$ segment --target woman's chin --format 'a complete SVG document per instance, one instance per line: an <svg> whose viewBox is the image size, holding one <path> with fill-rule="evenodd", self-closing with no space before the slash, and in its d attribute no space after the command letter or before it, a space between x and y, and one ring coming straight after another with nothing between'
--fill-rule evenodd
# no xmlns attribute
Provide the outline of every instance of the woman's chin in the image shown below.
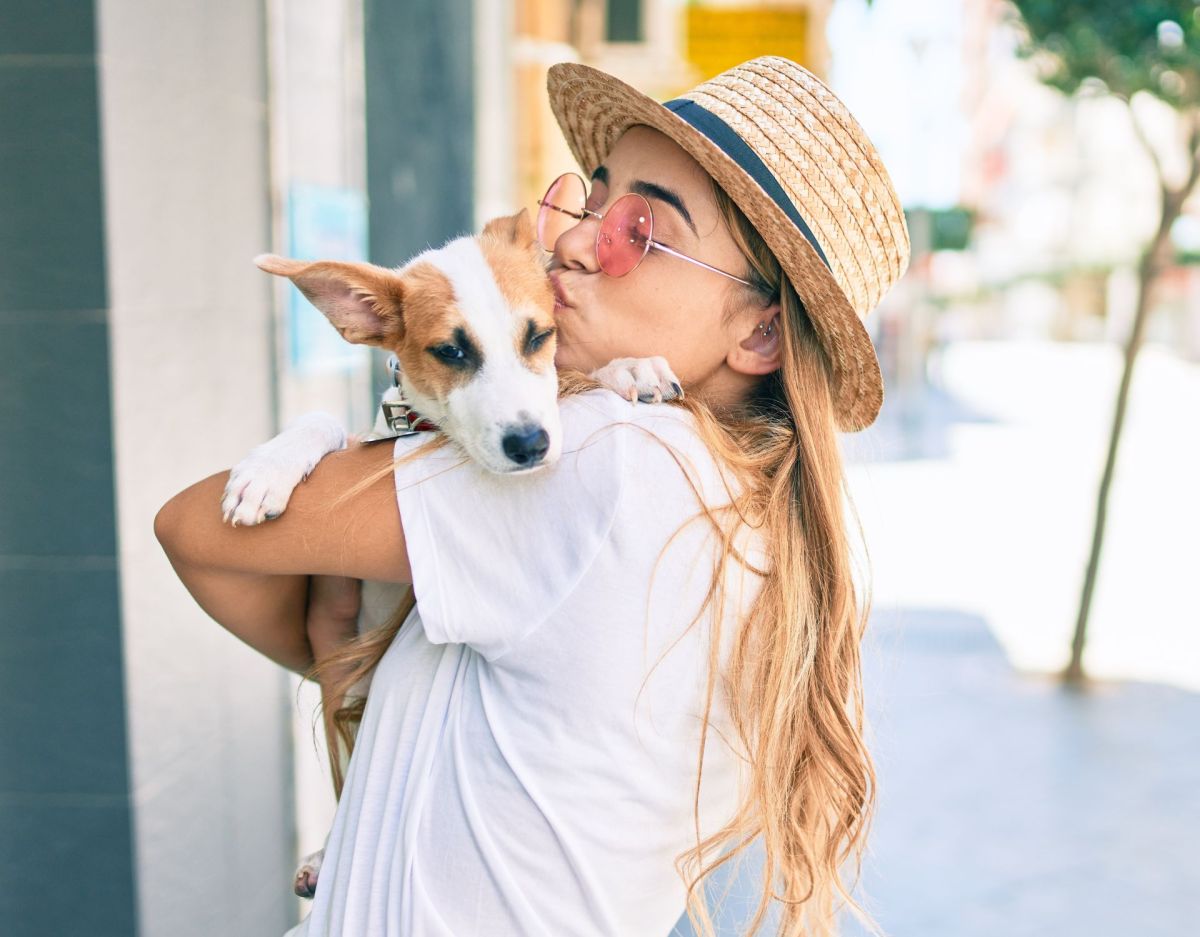
<svg viewBox="0 0 1200 937"><path fill-rule="evenodd" d="M556 351L554 366L559 370L569 370L589 373L599 367L584 356L576 353L571 348L564 348L560 345Z"/></svg>
<svg viewBox="0 0 1200 937"><path fill-rule="evenodd" d="M560 349L556 353L554 363L556 369L560 371L567 370L583 370L575 360L575 356Z"/></svg>

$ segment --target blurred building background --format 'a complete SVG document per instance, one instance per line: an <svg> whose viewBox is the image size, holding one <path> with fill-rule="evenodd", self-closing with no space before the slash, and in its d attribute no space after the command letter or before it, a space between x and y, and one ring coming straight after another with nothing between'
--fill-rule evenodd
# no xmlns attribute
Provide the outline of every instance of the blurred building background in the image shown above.
<svg viewBox="0 0 1200 937"><path fill-rule="evenodd" d="M314 711L318 695L208 621L173 575L152 534L153 514L178 489L230 465L301 412L320 407L365 428L386 376L371 353L343 345L314 309L250 264L261 251L394 263L534 201L554 175L575 168L545 101L545 71L559 60L594 63L661 100L755 54L786 54L832 83L880 149L910 214L912 271L868 319L885 370L888 398L877 426L844 440L873 563L875 626L867 657L882 780L877 854L863 881L873 914L895 935L1191 934L1200 915L1200 876L1186 837L1200 830L1200 621L1189 589L1197 561L1200 368L1200 214L1190 204L1175 232L1178 257L1157 297L1133 395L1086 663L1106 688L1093 699L1066 694L1050 677L1066 660L1141 248L1154 225L1155 180L1120 108L1102 100L1069 101L1038 83L1016 47L1002 0L752 0L268 0L258 2L0 0L0 702L9 715L0 729L0 933L20 937L87 932L106 935L280 934L304 912L289 886L297 857L322 845L334 808ZM752 866L722 911L723 933L738 934L739 895L753 892ZM1169 118L1143 101L1146 124L1169 146Z"/></svg>

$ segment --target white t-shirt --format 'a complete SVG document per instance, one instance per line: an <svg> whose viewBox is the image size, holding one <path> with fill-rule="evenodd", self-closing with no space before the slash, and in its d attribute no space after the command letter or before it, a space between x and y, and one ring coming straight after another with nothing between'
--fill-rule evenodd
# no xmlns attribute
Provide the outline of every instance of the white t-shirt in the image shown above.
<svg viewBox="0 0 1200 937"><path fill-rule="evenodd" d="M711 507L729 502L729 492L687 412L667 404L631 404L609 390L594 390L562 400L563 454L557 465L529 475L500 477L477 467L451 446L400 465L394 475L418 603L375 671L309 917L291 933L311 937L566 937L573 934L666 937L685 909L685 891L673 859L696 842L693 802L712 620L708 612L689 628L709 589L716 541L706 520L694 521L662 552L669 538L701 509L674 456L680 458ZM714 692L701 790L701 835L708 836L731 818L740 797L740 762L720 736L730 735L719 683ZM739 620L762 584L760 575L730 561L721 646L727 655ZM735 540L759 570L764 562L760 535L742 524ZM406 437L394 443L397 458L424 444L426 437ZM663 656L637 699L643 679Z"/></svg>

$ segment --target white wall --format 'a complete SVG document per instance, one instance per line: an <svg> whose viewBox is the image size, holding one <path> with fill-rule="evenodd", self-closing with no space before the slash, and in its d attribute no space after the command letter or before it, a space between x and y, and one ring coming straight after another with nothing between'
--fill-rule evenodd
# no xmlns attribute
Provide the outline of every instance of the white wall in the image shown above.
<svg viewBox="0 0 1200 937"><path fill-rule="evenodd" d="M162 0L153 4L98 0L97 14L109 287L116 485L139 929L142 937L279 933L296 918L289 880L295 848L288 685L285 673L209 620L176 579L152 534L153 515L170 494L231 464L274 429L271 298L265 279L249 261L269 244L266 72L263 7L234 0Z"/></svg>
<svg viewBox="0 0 1200 937"><path fill-rule="evenodd" d="M269 106L271 129L271 171L273 215L273 252L287 253L286 202L289 187L297 182L364 191L366 182L365 149L365 99L361 0L268 0L267 9L269 44ZM317 408L335 414L354 430L366 431L374 422L368 357L364 349L360 364L347 372L297 374L289 366L285 281L275 283L277 342L274 352L278 382L281 426L300 414ZM323 847L336 807L330 779L324 736L315 710L321 698L317 686L288 674L295 746L293 767L297 826L297 858ZM298 912L306 915L310 902L296 899Z"/></svg>

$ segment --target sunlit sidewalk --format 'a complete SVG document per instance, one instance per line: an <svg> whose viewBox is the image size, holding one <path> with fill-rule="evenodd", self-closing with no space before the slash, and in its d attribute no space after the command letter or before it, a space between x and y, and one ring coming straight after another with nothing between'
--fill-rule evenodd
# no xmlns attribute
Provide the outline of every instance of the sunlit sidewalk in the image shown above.
<svg viewBox="0 0 1200 937"><path fill-rule="evenodd" d="M1065 691L1051 675L1065 663L1076 610L1121 358L1113 347L1040 343L974 343L951 347L935 372L936 385L893 411L868 433L846 439L854 492L871 547L875 590L874 612L864 660L880 801L862 888L877 918L894 937L1118 937L1187 937L1200 925L1200 869L1195 841L1200 829L1200 618L1194 597L1200 517L1200 368L1148 347L1138 364L1118 468L1085 661L1090 673L1105 679L1083 694Z"/></svg>
<svg viewBox="0 0 1200 937"><path fill-rule="evenodd" d="M1200 819L1200 695L1170 686L1136 682L1109 684L1084 696L1062 689L1055 681L1014 672L984 621L971 614L914 608L874 617L865 663L880 798L861 886L878 921L894 937L1192 937L1200 920L1200 865L1195 856ZM848 922L845 937L862 933Z"/></svg>
<svg viewBox="0 0 1200 937"><path fill-rule="evenodd" d="M1193 937L1200 917L1200 865L1195 858L1200 819L1200 695L1175 687L1137 682L1103 684L1084 696L1068 691L1049 678L1019 673L1012 667L984 621L976 615L917 607L874 615L864 653L870 743L877 769L878 801L858 895L890 937ZM741 937L758 897L761 852L731 882L728 870L716 874L709 895L728 890L716 918L721 937ZM860 937L866 932L847 917L841 937ZM671 937L691 937L695 932L682 921Z"/></svg>

